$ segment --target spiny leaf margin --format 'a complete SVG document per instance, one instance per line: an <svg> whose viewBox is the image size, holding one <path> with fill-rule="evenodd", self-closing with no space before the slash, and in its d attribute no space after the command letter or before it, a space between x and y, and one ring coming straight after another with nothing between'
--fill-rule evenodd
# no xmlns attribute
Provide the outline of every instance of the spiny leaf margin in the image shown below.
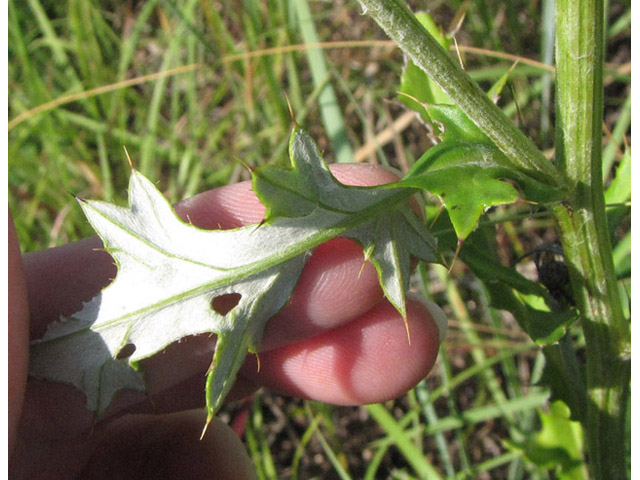
<svg viewBox="0 0 640 480"><path fill-rule="evenodd" d="M181 220L168 202L151 182L134 169L131 176L128 208L97 201L82 201L81 206L118 266L116 279L79 312L50 326L44 337L32 343L30 372L32 376L74 384L86 393L88 407L101 417L118 391L124 388L145 390L144 376L138 369L138 362L161 351L170 344L187 336L213 332L218 333L218 341L206 384L208 419L214 415L231 387L247 351L258 351L266 321L284 306L312 249L337 235L348 236L363 245L366 257L376 266L384 293L406 318L405 296L411 255L430 262L437 262L436 241L405 204L413 189L345 186L335 179L308 134L296 126L292 132L290 146L291 168L262 167L253 172L254 189L267 208L268 215L264 223L230 230L203 230ZM240 301L231 312L221 315L212 308L213 299L228 293L240 293ZM135 347L133 354L123 360L117 357L127 344ZM154 286L141 295L140 286Z"/></svg>
<svg viewBox="0 0 640 480"><path fill-rule="evenodd" d="M425 152L398 185L424 189L439 197L449 214L458 238L463 241L477 226L480 216L491 206L512 203L520 199L534 202L551 203L561 200L565 194L561 190L550 187L514 168L509 160L495 145L464 113L460 108L452 105L422 104L434 124L434 130L439 143ZM520 188L521 192L506 180L511 181Z"/></svg>

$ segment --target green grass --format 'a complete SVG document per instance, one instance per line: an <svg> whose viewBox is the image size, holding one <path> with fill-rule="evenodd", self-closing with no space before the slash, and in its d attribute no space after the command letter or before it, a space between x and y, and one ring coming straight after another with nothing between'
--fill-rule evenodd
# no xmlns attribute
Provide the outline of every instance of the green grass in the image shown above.
<svg viewBox="0 0 640 480"><path fill-rule="evenodd" d="M329 161L348 161L372 141L375 147L365 160L406 169L430 145L424 127L414 121L380 145L374 139L405 112L394 99L404 59L398 50L383 42L384 35L356 4L277 0L234 2L235 8L219 9L219 2L160 0L134 3L75 0L53 2L9 0L9 120L18 119L9 132L9 202L24 252L69 243L92 233L72 195L124 203L129 173L124 146L138 169L157 182L172 202L248 176L240 161L250 165L285 162L290 125L289 101L298 121L309 130ZM533 385L541 367L538 348L523 336L513 319L491 309L483 286L458 262L451 271L420 267L416 285L445 308L453 323L433 373L414 390L389 404L358 408L340 408L259 394L253 404L245 438L260 478L434 478L434 471L446 478L551 478L548 472L526 461L521 454L505 445L531 437L539 426L536 412L545 405L547 392ZM550 22L539 1L507 2L472 0L457 39L460 44L549 63L548 34ZM608 8L610 54L605 91L605 122L609 131L604 149L605 179L609 183L627 145L630 120L630 72L625 69L630 49L630 3L612 0ZM544 69L523 61L517 65L498 105L544 150L553 147L552 79ZM504 262L519 256L554 233L549 221L525 205L494 210L485 220L498 234L497 250ZM512 66L512 61L461 50L468 72L486 89ZM622 276L630 250L628 209L623 191L613 236ZM462 2L430 2L429 9L446 29ZM305 49L306 44L368 40L364 45ZM56 100L42 112L29 111ZM136 86L121 83L138 78ZM144 78L167 70L171 74ZM254 56L241 55L266 50Z"/></svg>

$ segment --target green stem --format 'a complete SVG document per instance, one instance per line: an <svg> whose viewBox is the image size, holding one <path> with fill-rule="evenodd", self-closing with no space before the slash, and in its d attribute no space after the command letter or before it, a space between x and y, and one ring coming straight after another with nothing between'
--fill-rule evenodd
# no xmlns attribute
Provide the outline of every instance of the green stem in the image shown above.
<svg viewBox="0 0 640 480"><path fill-rule="evenodd" d="M586 344L586 378L588 393L587 408L584 424L587 437L589 468L593 478L622 478L626 477L625 456L625 423L630 371L629 352L630 333L629 324L624 317L614 270L606 220L602 179L603 50L603 0L556 0L556 59L557 65L556 92L556 148L557 164L574 186L573 193L565 203L554 208L559 225L565 256L570 273L574 297L580 313Z"/></svg>
<svg viewBox="0 0 640 480"><path fill-rule="evenodd" d="M561 187L565 185L563 176L554 166L518 128L510 121L479 87L462 69L456 60L430 35L404 3L404 0L359 0L364 9L411 59L414 63L425 71L449 96L455 103L496 145L510 160L518 170L551 186Z"/></svg>

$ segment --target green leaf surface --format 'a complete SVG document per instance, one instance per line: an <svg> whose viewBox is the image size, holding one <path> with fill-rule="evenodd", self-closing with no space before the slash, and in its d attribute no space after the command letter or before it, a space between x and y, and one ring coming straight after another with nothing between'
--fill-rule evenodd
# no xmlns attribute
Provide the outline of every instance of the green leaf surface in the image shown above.
<svg viewBox="0 0 640 480"><path fill-rule="evenodd" d="M121 388L144 390L144 376L136 368L139 361L161 351L172 343L187 336L215 331L219 337L205 387L209 419L214 415L231 387L247 352L258 351L266 322L285 305L313 248L338 235L351 237L364 245L366 257L376 265L385 294L404 316L411 255L427 261L436 261L436 242L409 210L406 202L414 190L345 186L334 179L308 134L296 127L291 135L290 150L292 169L265 167L254 172L254 189L268 209L264 223L230 230L203 230L180 220L169 203L149 180L136 171L132 172L129 190L129 206L121 207L98 201L81 201L82 209L118 265L118 273L114 281L79 312L50 326L43 338L32 343L30 372L32 376L74 384L86 394L88 407L101 416ZM214 309L214 299L233 293L239 300L236 306L224 315ZM126 358L117 358L125 352L131 354Z"/></svg>
<svg viewBox="0 0 640 480"><path fill-rule="evenodd" d="M605 204L620 204L607 209L607 220L609 227L611 238L614 239L617 229L631 213L631 204L623 205L631 200L631 157L630 148L628 148L623 155L615 171L615 175L605 193Z"/></svg>
<svg viewBox="0 0 640 480"><path fill-rule="evenodd" d="M482 230L477 230L464 245L460 252L461 259L484 283L490 296L490 304L493 308L505 310L512 313L520 326L538 345L552 345L562 338L571 324L577 320L577 315L574 310L568 309L556 312L550 310L548 304L555 304L545 286L525 278L515 268L501 265L495 253L495 248L486 242Z"/></svg>
<svg viewBox="0 0 640 480"><path fill-rule="evenodd" d="M542 375L538 383L548 387L552 394L551 398L553 401L560 400L569 407L571 414L571 419L583 423L585 419L587 403L586 396L586 373L584 365L576 362L575 352L567 340L567 336L555 344L544 346L543 351L545 363Z"/></svg>
<svg viewBox="0 0 640 480"><path fill-rule="evenodd" d="M414 165L399 185L425 189L438 197L449 213L450 218L459 239L465 239L475 228L481 215L492 206L514 202L523 196L530 200L548 202L557 200L561 197L559 192L514 169L507 158L479 128L457 107L449 105L424 105L434 125L434 129L441 142L429 149ZM523 195L510 183L504 180L515 182L522 191Z"/></svg>
<svg viewBox="0 0 640 480"><path fill-rule="evenodd" d="M449 104L453 103L448 95L420 68L411 60L407 58L401 78L398 100L409 108L419 113L425 122L430 123L431 119L427 111L421 107L421 103L434 104ZM416 17L443 48L449 49L452 41L444 35L431 16L426 13L416 13Z"/></svg>
<svg viewBox="0 0 640 480"><path fill-rule="evenodd" d="M384 187L347 187L337 181L321 158L316 146L304 131L298 130L297 134L292 136L290 146L292 169L270 166L260 169L254 177L254 190L261 200L267 207L267 219L282 217L299 217L311 214L320 207L323 211L346 215L356 215L372 206L383 209L373 218L342 234L356 241L363 247L365 259L372 262L377 269L381 284L386 296L402 315L406 315L404 296L408 283L411 256L433 263L437 263L435 240L410 210L406 202L391 209L385 208L385 198L394 201L398 196ZM378 202L373 202L374 197L379 197Z"/></svg>
<svg viewBox="0 0 640 480"><path fill-rule="evenodd" d="M495 103L497 104L501 94L517 64L517 62L512 65L512 67L503 74L491 87L487 92L487 96Z"/></svg>
<svg viewBox="0 0 640 480"><path fill-rule="evenodd" d="M583 439L583 431L579 422L571 421L568 407L561 400L551 403L548 413L540 411L541 429L537 434L517 447L522 451L527 459L538 466L549 469L554 469L558 479L565 480L579 480L588 478L586 472L585 464L582 457Z"/></svg>
<svg viewBox="0 0 640 480"><path fill-rule="evenodd" d="M628 201L631 197L631 156L630 149L627 149L623 155L616 169L615 176L606 190L605 195L605 201L607 204L614 203L622 203Z"/></svg>
<svg viewBox="0 0 640 480"><path fill-rule="evenodd" d="M629 231L616 245L613 250L613 257L614 267L617 278L629 278L631 275L631 232Z"/></svg>

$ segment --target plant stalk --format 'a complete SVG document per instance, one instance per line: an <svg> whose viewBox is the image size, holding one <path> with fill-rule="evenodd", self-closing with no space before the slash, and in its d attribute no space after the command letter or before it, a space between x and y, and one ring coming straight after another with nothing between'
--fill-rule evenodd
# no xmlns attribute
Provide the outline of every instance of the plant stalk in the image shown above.
<svg viewBox="0 0 640 480"><path fill-rule="evenodd" d="M359 0L365 12L371 16L387 34L417 66L423 69L449 96L462 111L486 134L507 157L518 170L553 187L565 187L564 177L556 168L536 147L499 109L460 66L458 62L431 36L405 4L403 0Z"/></svg>
<svg viewBox="0 0 640 480"><path fill-rule="evenodd" d="M626 478L625 455L625 423L630 374L630 326L623 314L617 282L614 271L605 210L602 177L603 56L604 49L603 22L603 0L556 0L556 164L574 186L572 195L561 205L554 207L567 264L569 268L574 298L580 312L586 345L586 378L588 394L586 412L573 412L583 416L587 438L589 467L592 478Z"/></svg>
<svg viewBox="0 0 640 480"><path fill-rule="evenodd" d="M569 193L565 201L551 207L558 222L576 305L579 310L586 343L586 379L587 385L586 412L573 412L575 416L582 419L587 437L589 470L593 478L625 478L627 472L625 462L625 426L630 374L630 325L624 317L614 270L605 210L602 180L602 145L604 18L603 0L556 0L556 57L557 61L556 100L556 166L548 161L528 138L513 125L424 28L401 0L359 0L364 9L418 66L430 76L510 160L515 168L532 177L545 182L550 188L561 187Z"/></svg>

